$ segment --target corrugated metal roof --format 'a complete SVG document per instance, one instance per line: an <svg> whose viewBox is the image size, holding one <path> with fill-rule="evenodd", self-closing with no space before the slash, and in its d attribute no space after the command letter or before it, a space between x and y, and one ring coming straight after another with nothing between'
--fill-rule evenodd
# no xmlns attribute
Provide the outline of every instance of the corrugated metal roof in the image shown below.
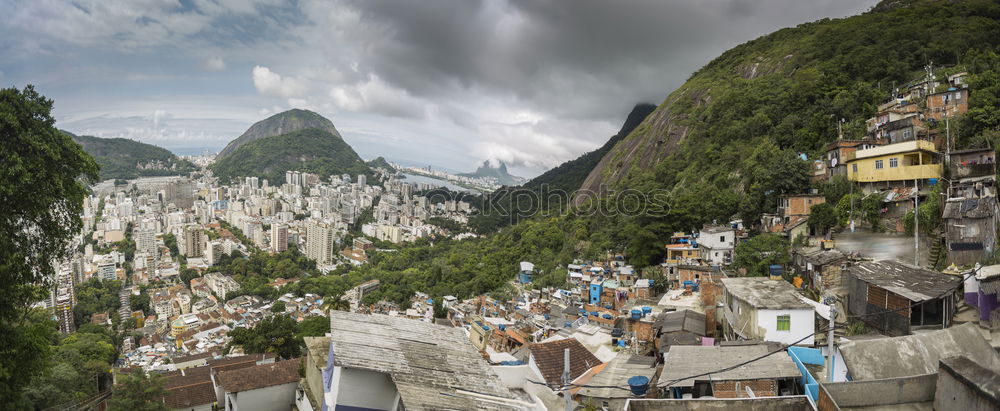
<svg viewBox="0 0 1000 411"><path fill-rule="evenodd" d="M759 357L769 352L767 345L748 345L746 346L676 346L672 348L664 363L663 371L659 379L659 384L666 384L672 381L690 376L722 369ZM668 385L676 387L692 387L696 381L714 381L794 378L802 375L787 353L777 353L733 369L693 379L687 379Z"/></svg>
<svg viewBox="0 0 1000 411"><path fill-rule="evenodd" d="M502 408L491 402L478 400L461 392L474 392L504 399L514 399L514 396L471 344L462 329L439 326L431 323L376 314L368 315L344 312L335 310L330 312L331 326L331 340L334 345L334 362L337 366L375 371L390 374L399 391L404 407L412 410L435 409L491 409Z"/></svg>

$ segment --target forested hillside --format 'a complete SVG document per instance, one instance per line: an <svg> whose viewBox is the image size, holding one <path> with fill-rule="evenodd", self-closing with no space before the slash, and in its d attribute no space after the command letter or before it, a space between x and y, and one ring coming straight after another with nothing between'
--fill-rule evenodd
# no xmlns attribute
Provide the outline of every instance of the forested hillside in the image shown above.
<svg viewBox="0 0 1000 411"><path fill-rule="evenodd" d="M566 273L558 269L576 257L595 257L609 250L623 251L637 267L662 260L662 246L672 231L689 231L707 223L741 217L747 222L758 221L762 212L774 209L778 194L801 192L809 187L809 163L799 157L816 158L822 146L837 138L837 122L843 118L845 139L861 136L865 121L896 87L923 76L925 65L968 68L972 90L969 113L962 119L957 136L961 146L997 144L1000 121L1000 3L985 0L949 1L886 1L864 14L843 19L826 19L775 32L731 49L702 68L606 154L588 176L582 187L596 191L602 183L618 190L632 189L648 195L645 206L667 210L666 214L597 212L546 217L516 218L520 222L481 239L416 244L393 255L374 255L370 264L340 281L380 278L385 285L380 293L401 299L409 290L448 291L459 297L499 287L515 275L517 261L530 260L542 271L539 285L561 285ZM638 205L637 200L608 194L600 199L578 198L578 204L592 210L597 205L613 210ZM540 210L539 206L529 205L521 209ZM507 223L496 219L494 228Z"/></svg>
<svg viewBox="0 0 1000 411"><path fill-rule="evenodd" d="M100 176L101 180L114 179L132 179L145 176L185 175L197 168L194 164L180 158L164 148L124 138L101 138L90 136L78 136L67 132L73 139L77 143L96 160L100 167Z"/></svg>
<svg viewBox="0 0 1000 411"><path fill-rule="evenodd" d="M257 139L243 144L211 165L210 169L223 181L249 176L256 176L267 179L274 184L283 183L285 171L294 170L318 174L325 180L331 175L348 174L370 174L370 169L351 147L339 137L325 130L310 128L285 134Z"/></svg>

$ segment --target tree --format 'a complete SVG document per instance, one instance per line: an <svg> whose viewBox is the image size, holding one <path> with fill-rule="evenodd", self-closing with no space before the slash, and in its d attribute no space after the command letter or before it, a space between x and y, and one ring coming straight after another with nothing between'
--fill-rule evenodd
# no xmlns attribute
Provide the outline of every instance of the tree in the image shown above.
<svg viewBox="0 0 1000 411"><path fill-rule="evenodd" d="M122 377L119 384L114 386L110 404L110 411L126 410L131 411L139 410L144 411L155 411L168 410L162 399L167 393L163 386L163 377L156 375L148 376L141 371L136 371Z"/></svg>
<svg viewBox="0 0 1000 411"><path fill-rule="evenodd" d="M83 199L87 193L86 181L98 179L98 165L69 136L54 128L55 120L51 115L52 101L40 95L30 85L21 90L10 88L0 90L0 188L0 272L0 345L0 408L19 408L15 404L20 401L22 388L44 369L49 354L48 341L52 334L48 328L27 322L31 305L45 297L54 274L53 261L69 257L73 238L82 228Z"/></svg>
<svg viewBox="0 0 1000 411"><path fill-rule="evenodd" d="M286 310L286 306L284 302L282 301L277 301L272 305L271 310L274 313L282 313Z"/></svg>
<svg viewBox="0 0 1000 411"><path fill-rule="evenodd" d="M837 211L831 203L826 202L814 205L810 209L810 215L807 223L809 228L824 235L831 228L837 225Z"/></svg>
<svg viewBox="0 0 1000 411"><path fill-rule="evenodd" d="M439 297L433 299L433 314L434 318L446 318L448 311L444 308L443 303L443 298Z"/></svg>
<svg viewBox="0 0 1000 411"><path fill-rule="evenodd" d="M288 316L271 316L264 319L251 329L243 328L237 328L230 332L232 339L229 346L242 345L245 353L274 353L285 359L297 357L301 354L301 339L296 337L297 323Z"/></svg>
<svg viewBox="0 0 1000 411"><path fill-rule="evenodd" d="M184 268L180 273L180 277L181 281L185 283L186 285L190 286L191 280L200 276L200 272L198 270L190 268Z"/></svg>
<svg viewBox="0 0 1000 411"><path fill-rule="evenodd" d="M323 336L330 331L330 321L328 317L324 316L313 316L305 319L298 325L298 337L300 338L310 336L312 337Z"/></svg>
<svg viewBox="0 0 1000 411"><path fill-rule="evenodd" d="M761 234L737 245L735 251L734 266L746 269L747 276L767 276L769 265L786 265L790 259L787 240L778 234Z"/></svg>

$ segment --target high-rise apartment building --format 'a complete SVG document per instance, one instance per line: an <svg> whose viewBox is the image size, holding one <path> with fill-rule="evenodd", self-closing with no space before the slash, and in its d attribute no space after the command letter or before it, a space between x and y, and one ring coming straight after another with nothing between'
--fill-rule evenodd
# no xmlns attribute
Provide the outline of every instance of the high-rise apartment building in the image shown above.
<svg viewBox="0 0 1000 411"><path fill-rule="evenodd" d="M283 224L274 224L271 228L270 244L271 248L274 252L282 252L288 250L288 228Z"/></svg>

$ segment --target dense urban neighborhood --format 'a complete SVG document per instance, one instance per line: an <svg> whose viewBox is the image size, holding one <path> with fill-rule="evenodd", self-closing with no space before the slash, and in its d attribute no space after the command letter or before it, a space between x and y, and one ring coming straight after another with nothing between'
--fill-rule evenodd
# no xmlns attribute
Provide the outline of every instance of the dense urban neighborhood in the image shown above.
<svg viewBox="0 0 1000 411"><path fill-rule="evenodd" d="M855 16L799 24L738 45L701 67L659 105L637 104L606 144L526 180L508 172L527 165L522 150L543 152L563 143L537 136L529 147L516 147L519 133L557 127L526 110L498 138L513 142L467 164L482 164L471 173L359 154L324 114L334 113L353 142L390 130L340 120L347 109L373 112L388 99L392 116L442 119L442 105L413 114L414 96L370 73L364 96L334 86L322 92L341 105L337 109L295 98L319 75L285 76L253 65L254 87L294 108L261 108L257 121L217 152L183 156L137 140L75 134L57 127L51 101L29 84L0 91L0 301L0 409L73 410L323 411L334 410L820 410L1000 410L1000 204L997 189L997 147L1000 143L1000 4L987 0L885 0ZM340 15L336 23L376 18L374 12ZM330 68L332 78L363 77L356 62L349 73ZM204 71L225 71L222 59L201 65ZM156 111L155 125L175 119ZM460 149L427 143L446 154ZM199 15L206 6L180 5ZM459 78L448 87L472 87Z"/></svg>

